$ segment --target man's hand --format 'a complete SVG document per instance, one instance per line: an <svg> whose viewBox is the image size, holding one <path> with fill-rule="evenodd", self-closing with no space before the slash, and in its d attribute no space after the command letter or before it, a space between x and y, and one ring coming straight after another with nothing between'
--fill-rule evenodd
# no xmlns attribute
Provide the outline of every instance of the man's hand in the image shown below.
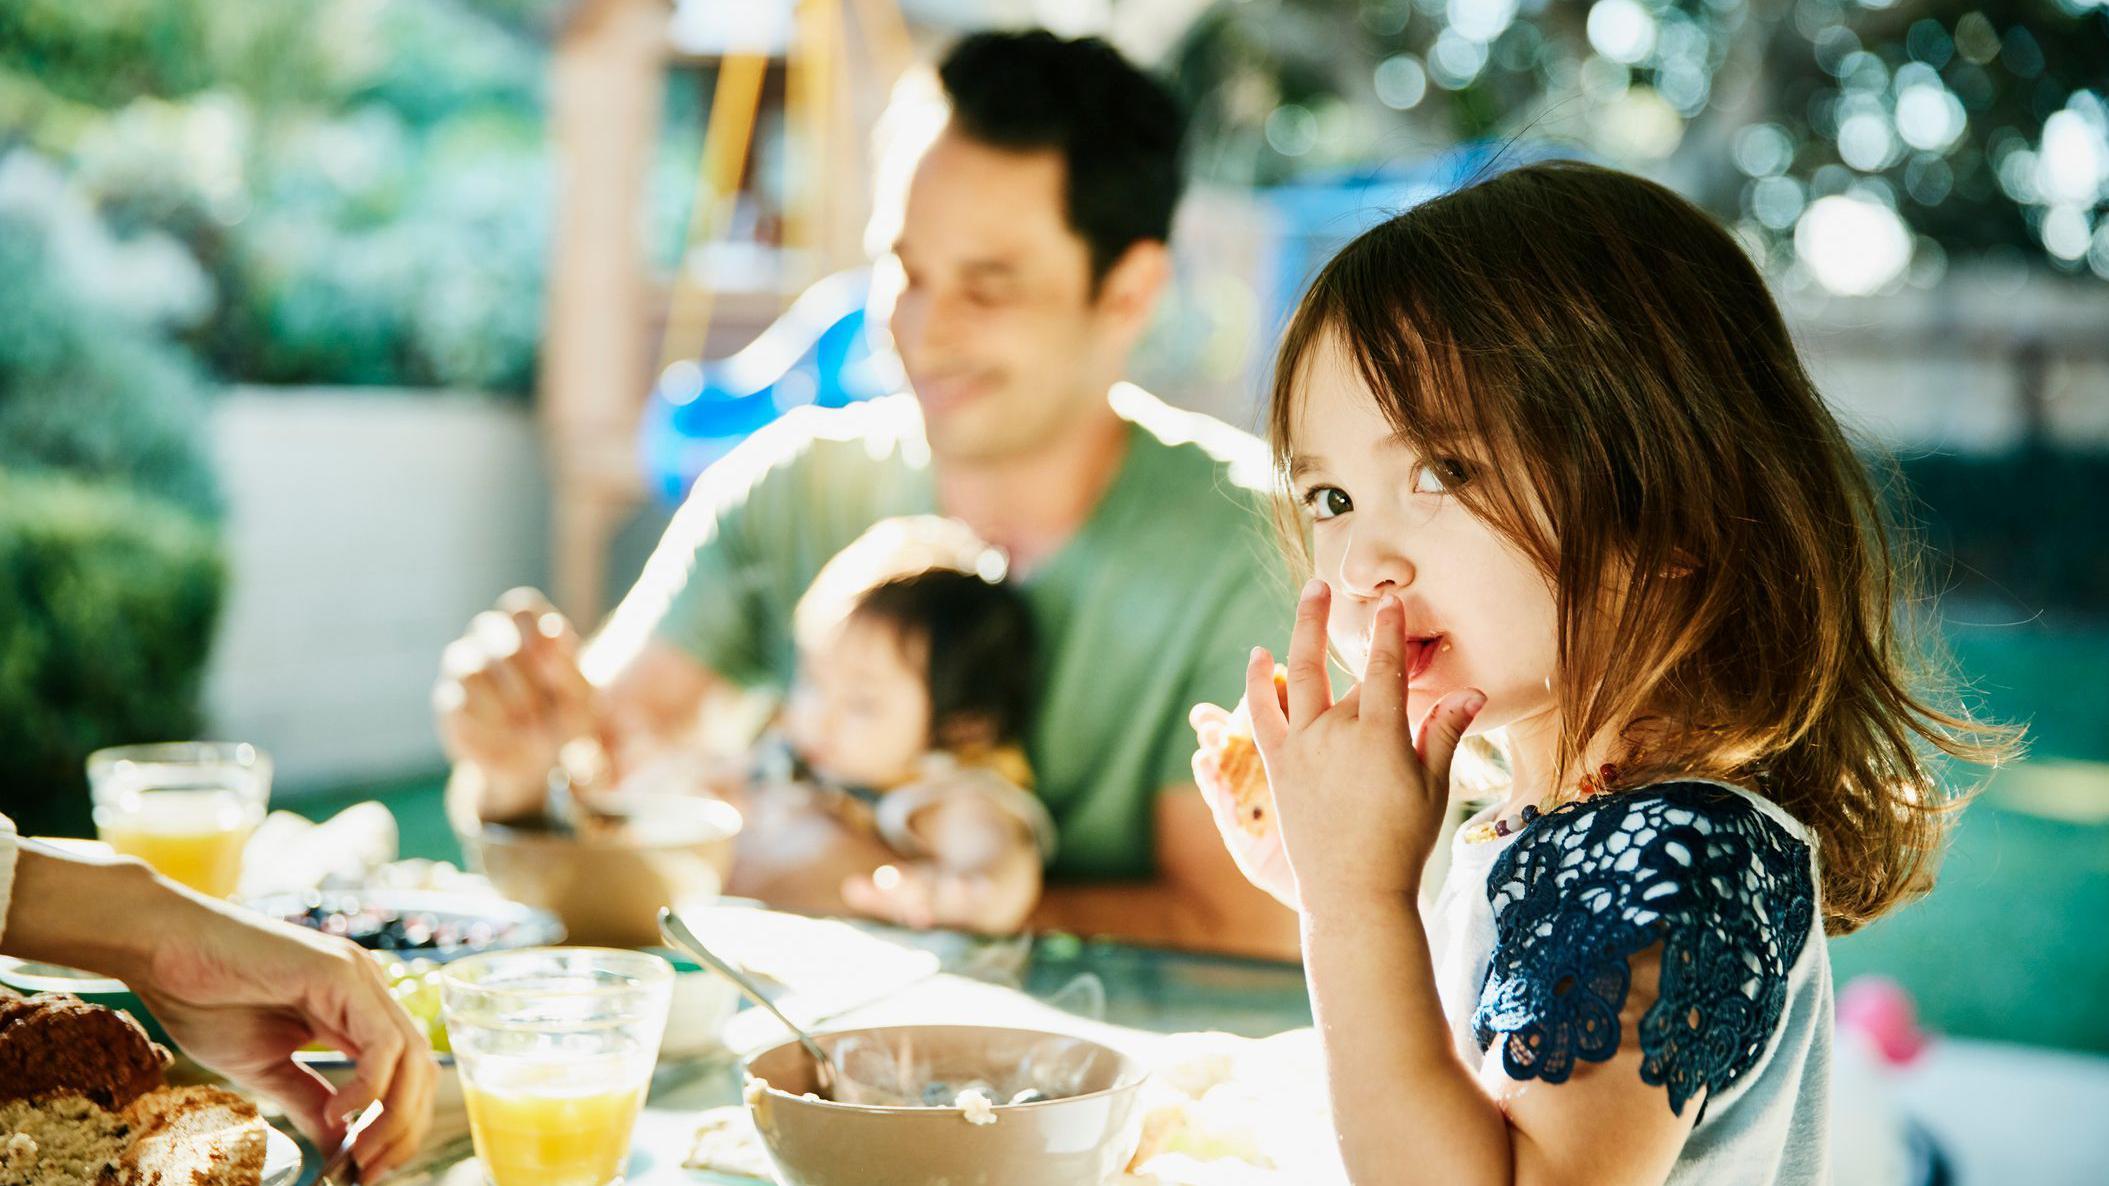
<svg viewBox="0 0 2109 1186"><path fill-rule="evenodd" d="M549 774L565 744L582 737L599 741L607 754L606 717L599 691L584 677L579 665L580 641L572 624L537 591L521 587L504 594L495 609L475 616L464 635L445 650L433 700L441 739L452 760L474 766L481 782L477 814L491 820L530 814L542 806Z"/></svg>

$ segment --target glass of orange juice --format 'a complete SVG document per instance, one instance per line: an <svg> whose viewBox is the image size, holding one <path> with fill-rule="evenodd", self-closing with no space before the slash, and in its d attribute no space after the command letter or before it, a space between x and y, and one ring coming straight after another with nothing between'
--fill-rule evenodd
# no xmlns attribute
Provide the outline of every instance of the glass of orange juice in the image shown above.
<svg viewBox="0 0 2109 1186"><path fill-rule="evenodd" d="M240 879L243 849L265 815L271 777L271 759L253 745L243 743L181 742L101 749L88 757L88 772L98 836L121 854L139 857L165 876L212 896L231 897Z"/></svg>
<svg viewBox="0 0 2109 1186"><path fill-rule="evenodd" d="M668 1013L674 971L666 961L648 954L599 948L537 948L473 956L447 964L441 973L442 1016L462 1080L474 1147L491 1186L609 1186L622 1181L634 1125L645 1098Z"/></svg>

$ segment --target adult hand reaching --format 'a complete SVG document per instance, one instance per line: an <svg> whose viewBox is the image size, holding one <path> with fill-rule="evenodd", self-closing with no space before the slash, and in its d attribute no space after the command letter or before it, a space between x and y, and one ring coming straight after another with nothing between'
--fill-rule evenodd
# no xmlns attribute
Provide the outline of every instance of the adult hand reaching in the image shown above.
<svg viewBox="0 0 2109 1186"><path fill-rule="evenodd" d="M66 964L116 977L132 988L190 1058L279 1103L304 1134L327 1150L342 1140L347 1119L378 1099L385 1109L358 1137L353 1155L368 1180L405 1161L422 1143L428 1128L438 1072L423 1032L392 997L376 961L350 942L264 918L191 892L155 875L136 860L70 855L25 843L20 854L1 949L26 958ZM339 1048L355 1060L355 1077L340 1090L292 1060L293 1052L315 1041Z"/></svg>
<svg viewBox="0 0 2109 1186"><path fill-rule="evenodd" d="M574 626L536 590L519 587L501 597L496 608L477 615L461 638L446 647L433 699L440 737L451 759L473 766L480 778L477 814L486 819L506 819L534 813L543 805L549 775L565 745L582 737L599 741L607 754L606 717L600 693L585 677L579 663L581 644Z"/></svg>
<svg viewBox="0 0 2109 1186"><path fill-rule="evenodd" d="M425 1138L436 1089L437 1071L426 1036L393 998L377 962L351 943L287 925L217 912L156 952L134 989L180 1047L196 1062L275 1100L305 1135L326 1151L342 1140L347 1122L376 1099L384 1109L360 1135L352 1153L367 1180L407 1161ZM338 1090L292 1059L293 1052L318 1041L343 1051L357 1063L354 1078Z"/></svg>

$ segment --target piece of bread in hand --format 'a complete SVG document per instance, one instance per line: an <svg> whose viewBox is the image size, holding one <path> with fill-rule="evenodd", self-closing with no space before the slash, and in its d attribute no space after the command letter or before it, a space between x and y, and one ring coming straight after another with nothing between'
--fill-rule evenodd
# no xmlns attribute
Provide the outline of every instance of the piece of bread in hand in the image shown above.
<svg viewBox="0 0 2109 1186"><path fill-rule="evenodd" d="M1217 767L1226 788L1233 798L1238 823L1249 835L1264 836L1272 829L1273 797L1252 732L1248 705L1241 703L1232 716L1217 758ZM1286 668L1276 665L1273 678L1276 693L1286 705Z"/></svg>

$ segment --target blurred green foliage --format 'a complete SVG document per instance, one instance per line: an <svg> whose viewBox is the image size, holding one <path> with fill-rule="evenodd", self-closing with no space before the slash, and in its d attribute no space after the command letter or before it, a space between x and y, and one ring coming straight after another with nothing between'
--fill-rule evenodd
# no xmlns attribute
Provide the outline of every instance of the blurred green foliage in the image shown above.
<svg viewBox="0 0 2109 1186"><path fill-rule="evenodd" d="M77 834L88 822L82 762L98 746L188 736L199 727L199 689L225 583L217 535L220 501L205 437L208 389L184 349L168 340L169 327L193 305L195 270L157 238L118 241L78 199L55 169L28 152L0 159L0 268L8 295L0 304L0 756L0 808L26 830ZM170 300L144 300L128 281L158 274Z"/></svg>
<svg viewBox="0 0 2109 1186"><path fill-rule="evenodd" d="M106 745L192 736L199 726L198 693L224 586L223 562L213 528L181 510L122 485L11 469L0 470L0 752L8 756L0 806L24 830L78 835L87 821L83 760L90 751Z"/></svg>
<svg viewBox="0 0 2109 1186"><path fill-rule="evenodd" d="M206 391L185 354L113 310L97 306L66 288L53 257L53 242L40 225L16 211L0 209L0 275L8 276L8 298L0 312L0 467L16 472L51 470L131 488L137 495L171 504L197 518L210 521L219 514L219 498L204 440Z"/></svg>
<svg viewBox="0 0 2109 1186"><path fill-rule="evenodd" d="M1268 184L1425 158L1460 140L1522 138L1570 142L1610 163L1651 174L1715 210L1779 270L1791 266L1801 217L1823 197L1847 195L1887 208L1912 236L1921 272L1937 273L1951 255L2023 260L2109 279L2109 93L2109 5L2095 0L1596 0L1273 0L1215 4L1186 31L1166 67L1194 112L1191 152L1199 175L1226 184Z"/></svg>
<svg viewBox="0 0 2109 1186"><path fill-rule="evenodd" d="M290 6L266 0L22 0L0 8L0 137L54 159L119 236L158 233L179 242L209 280L209 301L183 335L215 375L237 382L461 387L525 393L532 380L552 193L541 112L548 32L564 6L553 0L327 0Z"/></svg>

